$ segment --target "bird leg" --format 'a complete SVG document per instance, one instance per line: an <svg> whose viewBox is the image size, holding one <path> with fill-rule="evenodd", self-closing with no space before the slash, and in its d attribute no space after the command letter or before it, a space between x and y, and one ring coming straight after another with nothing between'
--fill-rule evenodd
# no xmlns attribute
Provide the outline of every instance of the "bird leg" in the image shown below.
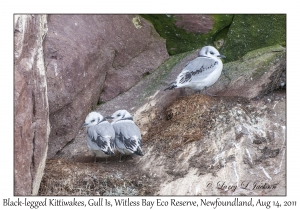
<svg viewBox="0 0 300 210"><path fill-rule="evenodd" d="M207 95L214 97L218 95L211 94L207 92L207 87L205 87L205 91L206 95Z"/></svg>
<svg viewBox="0 0 300 210"><path fill-rule="evenodd" d="M119 162L123 162L121 159L122 155L120 152L120 157Z"/></svg>
<svg viewBox="0 0 300 210"><path fill-rule="evenodd" d="M182 96L186 95L186 89L184 88L180 88L180 95Z"/></svg>
<svg viewBox="0 0 300 210"><path fill-rule="evenodd" d="M132 154L130 154L130 158L133 160L134 159Z"/></svg>
<svg viewBox="0 0 300 210"><path fill-rule="evenodd" d="M96 153L94 151L94 163L96 163Z"/></svg>

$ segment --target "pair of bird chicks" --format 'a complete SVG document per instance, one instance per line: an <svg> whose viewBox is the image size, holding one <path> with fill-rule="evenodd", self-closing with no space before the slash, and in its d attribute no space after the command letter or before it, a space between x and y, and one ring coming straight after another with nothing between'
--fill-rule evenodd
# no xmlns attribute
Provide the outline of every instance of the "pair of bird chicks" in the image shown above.
<svg viewBox="0 0 300 210"><path fill-rule="evenodd" d="M98 112L92 112L88 114L82 127L87 127L87 144L90 150L94 152L95 162L96 160L96 156L105 157L107 163L107 157L115 154L114 149L116 149L120 154L120 163L122 155L128 155L135 154L143 156L142 147L142 141L141 134L139 129L134 122L132 115L128 111L124 110L117 110L112 116L104 117ZM112 123L110 123L105 119L113 119Z"/></svg>

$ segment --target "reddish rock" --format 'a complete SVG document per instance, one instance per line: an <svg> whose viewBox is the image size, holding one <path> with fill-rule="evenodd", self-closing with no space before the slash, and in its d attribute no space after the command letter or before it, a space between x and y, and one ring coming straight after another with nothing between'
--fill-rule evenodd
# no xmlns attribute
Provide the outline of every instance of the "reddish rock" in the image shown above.
<svg viewBox="0 0 300 210"><path fill-rule="evenodd" d="M52 157L66 145L70 141L75 137L84 119L89 111L94 108L98 101L107 101L129 89L136 83L146 74L151 72L157 68L168 56L164 40L157 34L152 25L142 18L136 15L48 15L48 32L45 43L45 57L47 68L48 96L49 100L50 114L51 132L49 140L49 148L48 157Z"/></svg>
<svg viewBox="0 0 300 210"><path fill-rule="evenodd" d="M174 15L175 20L176 18L175 25L176 27L181 28L188 32L198 33L203 34L207 33L214 28L213 27L214 22L211 16L210 15L196 14L186 14L188 15L179 14L181 15L177 14L179 15Z"/></svg>
<svg viewBox="0 0 300 210"><path fill-rule="evenodd" d="M104 17L107 25L111 25L115 26L114 28L106 27L104 38L108 42L107 44L109 49L113 49L114 57L107 74L103 91L101 95L100 100L105 102L126 91L143 78L143 76L152 72L162 63L168 58L165 41L159 36L151 24L147 21L139 16L131 15L126 15L122 16L118 15L114 16L110 15Z"/></svg>
<svg viewBox="0 0 300 210"><path fill-rule="evenodd" d="M47 152L47 147L49 132L49 122L48 120L49 114L47 94L47 89L42 47L43 39L47 29L46 15L15 15L15 31L14 35L15 47L15 60L14 83L14 171L14 195L35 195L37 194L45 165L45 160Z"/></svg>

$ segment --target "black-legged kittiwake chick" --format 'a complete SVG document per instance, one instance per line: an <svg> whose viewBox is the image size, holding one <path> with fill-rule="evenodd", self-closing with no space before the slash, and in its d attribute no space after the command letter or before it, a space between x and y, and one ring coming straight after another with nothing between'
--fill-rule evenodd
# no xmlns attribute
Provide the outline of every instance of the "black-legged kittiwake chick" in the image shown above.
<svg viewBox="0 0 300 210"><path fill-rule="evenodd" d="M142 140L140 131L136 124L134 123L132 115L127 111L125 110L118 110L111 116L105 118L109 119L113 119L112 125L115 131L115 142L116 148L120 153L120 163L121 161L121 155L136 154L142 156L143 156L142 147Z"/></svg>
<svg viewBox="0 0 300 210"><path fill-rule="evenodd" d="M115 132L112 126L100 113L96 112L92 112L87 115L87 116L84 123L83 122L82 127L87 127L87 144L90 150L93 151L95 159L94 160L96 163L96 156L102 157L106 157L106 164L107 162L107 157L110 156L114 155L115 141Z"/></svg>
<svg viewBox="0 0 300 210"><path fill-rule="evenodd" d="M199 91L205 89L205 94L212 95L207 92L206 88L211 86L217 81L221 74L223 68L223 64L220 58L226 58L225 56L220 54L217 49L211 46L204 46L200 51L198 57L191 61L187 63L180 74L178 75L176 80L172 83L164 90L171 90L175 88L183 88L187 87Z"/></svg>

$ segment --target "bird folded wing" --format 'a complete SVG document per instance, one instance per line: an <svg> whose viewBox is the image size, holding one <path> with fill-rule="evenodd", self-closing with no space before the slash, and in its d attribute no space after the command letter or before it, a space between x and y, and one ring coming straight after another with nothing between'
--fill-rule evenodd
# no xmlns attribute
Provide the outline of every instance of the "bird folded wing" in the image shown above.
<svg viewBox="0 0 300 210"><path fill-rule="evenodd" d="M195 59L187 64L186 66L178 76L176 80L177 83L182 84L193 81L194 80L202 80L204 79L217 68L218 62L218 61L213 59L207 58L199 57Z"/></svg>
<svg viewBox="0 0 300 210"><path fill-rule="evenodd" d="M131 150L131 151L135 151L136 149L140 144L141 140L141 136L140 132L138 128L134 123L130 122L123 121L119 121L119 122L113 124L116 134L116 138L117 138L124 144L125 148Z"/></svg>

